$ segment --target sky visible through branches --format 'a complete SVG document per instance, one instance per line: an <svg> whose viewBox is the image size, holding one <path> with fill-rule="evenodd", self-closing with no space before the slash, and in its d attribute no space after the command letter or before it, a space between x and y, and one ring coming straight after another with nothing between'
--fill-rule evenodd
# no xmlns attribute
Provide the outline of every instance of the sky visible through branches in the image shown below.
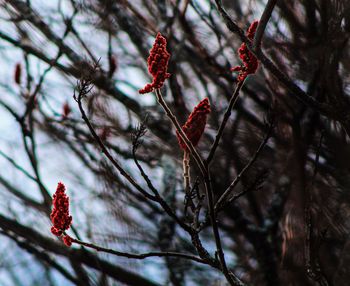
<svg viewBox="0 0 350 286"><path fill-rule="evenodd" d="M0 0L0 228L0 285L172 285L176 286L219 285L347 285L350 269L349 217L350 211L349 183L350 89L350 4L344 0L309 1L131 0ZM59 190L52 213L52 197L60 181L65 185L67 198ZM74 221L63 226L71 214Z"/></svg>

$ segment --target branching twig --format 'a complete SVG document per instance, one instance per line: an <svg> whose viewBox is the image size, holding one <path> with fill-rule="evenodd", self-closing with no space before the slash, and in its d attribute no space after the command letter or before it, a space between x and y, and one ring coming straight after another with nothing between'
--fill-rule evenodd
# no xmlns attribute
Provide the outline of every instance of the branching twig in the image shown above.
<svg viewBox="0 0 350 286"><path fill-rule="evenodd" d="M218 200L215 206L215 212L217 212L227 203L227 199L230 194L235 187L240 181L241 179L244 175L250 168L256 160L267 143L269 138L270 138L273 127L273 123L270 123L268 130L263 140L254 155L250 160L248 163L241 171L226 190L225 191Z"/></svg>
<svg viewBox="0 0 350 286"><path fill-rule="evenodd" d="M212 226L217 250L216 251L218 257L221 265L221 270L225 276L228 282L232 285L244 285L242 281L236 276L228 270L224 256L224 253L222 248L220 235L215 215L214 206L214 201L210 175L208 165L204 163L199 154L195 148L182 129L175 116L167 105L163 98L160 90L156 89L155 91L158 102L162 106L168 117L172 122L181 138L185 143L191 154L194 158L203 176L207 199L208 201L209 215Z"/></svg>
<svg viewBox="0 0 350 286"><path fill-rule="evenodd" d="M220 212L225 206L237 200L241 197L249 192L259 190L261 189L261 186L266 178L267 173L266 172L262 172L264 173L258 175L257 177L251 185L240 192L236 194L235 194L230 198L228 199L226 203L225 203L220 207L216 210L216 212Z"/></svg>
<svg viewBox="0 0 350 286"><path fill-rule="evenodd" d="M84 109L82 105L82 99L93 89L92 83L92 79L83 79L78 82L77 88L78 90L78 95L74 94L74 98L78 104L79 109L82 116L82 118L87 125L92 135L100 147L102 151L113 165L128 182L132 185L141 193L148 199L154 200L154 196L151 195L142 188L131 176L131 175L126 172L119 163L110 153L105 146L101 139L96 132L86 114Z"/></svg>
<svg viewBox="0 0 350 286"><path fill-rule="evenodd" d="M147 131L145 123L147 117L143 122L139 124L132 136L132 148L133 158L136 165L140 172L148 187L154 194L153 200L159 203L167 214L171 217L186 231L190 233L192 231L190 227L178 218L176 214L170 207L165 200L161 197L159 193L152 183L148 176L145 172L143 168L137 159L136 154L138 147L143 143L141 138L145 135Z"/></svg>

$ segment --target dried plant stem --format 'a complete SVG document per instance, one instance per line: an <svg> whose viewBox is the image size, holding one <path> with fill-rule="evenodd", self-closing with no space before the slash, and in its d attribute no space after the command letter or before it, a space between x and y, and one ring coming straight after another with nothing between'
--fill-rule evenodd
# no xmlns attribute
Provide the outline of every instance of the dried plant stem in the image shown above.
<svg viewBox="0 0 350 286"><path fill-rule="evenodd" d="M183 164L183 171L184 185L185 193L188 194L189 194L190 190L190 157L188 152L186 151L184 151Z"/></svg>
<svg viewBox="0 0 350 286"><path fill-rule="evenodd" d="M260 144L257 150L253 156L247 164L241 171L226 190L225 191L218 200L215 206L215 213L216 213L222 209L227 203L231 202L234 198L228 199L229 196L232 192L235 187L240 181L241 179L254 163L257 159L270 138L273 127L273 124L270 124L269 128L263 140Z"/></svg>
<svg viewBox="0 0 350 286"><path fill-rule="evenodd" d="M132 259L145 259L151 257L177 257L187 259L198 262L198 263L207 264L207 262L206 262L200 258L189 254L180 253L176 252L151 252L139 254L135 254L124 252L117 251L109 248L105 248L94 244L92 243L84 242L80 240L72 238L72 243L75 243L84 246L88 248L94 249L98 251L107 253L122 257L124 257Z"/></svg>
<svg viewBox="0 0 350 286"><path fill-rule="evenodd" d="M220 140L222 136L228 120L231 114L233 108L238 99L239 95L239 93L244 83L244 81L238 81L238 82L235 89L233 94L232 95L228 106L224 115L224 117L222 121L216 136L214 142L211 147L206 163L209 165L213 158L216 150L219 144Z"/></svg>

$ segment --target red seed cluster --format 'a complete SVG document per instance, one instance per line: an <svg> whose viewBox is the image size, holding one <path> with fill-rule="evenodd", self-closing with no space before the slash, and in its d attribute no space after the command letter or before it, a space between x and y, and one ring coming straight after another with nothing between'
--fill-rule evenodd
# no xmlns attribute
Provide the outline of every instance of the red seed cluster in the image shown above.
<svg viewBox="0 0 350 286"><path fill-rule="evenodd" d="M258 68L258 61L256 57L250 52L246 44L242 42L242 44L238 51L240 57L243 63L243 65L238 66L231 68L231 71L239 72L238 79L238 81L243 81L250 74L254 74ZM250 41L253 41L256 30L258 25L258 21L254 21L250 26L246 34Z"/></svg>
<svg viewBox="0 0 350 286"><path fill-rule="evenodd" d="M67 118L71 112L71 109L68 103L69 102L65 102L62 107L62 119L67 119Z"/></svg>
<svg viewBox="0 0 350 286"><path fill-rule="evenodd" d="M63 241L66 246L70 247L72 244L73 239L68 235L67 235L63 237Z"/></svg>
<svg viewBox="0 0 350 286"><path fill-rule="evenodd" d="M204 131L207 120L207 115L211 112L210 105L208 98L205 98L195 107L185 124L182 127L184 132L193 145L193 147L197 145ZM185 151L188 150L185 143L181 138L177 131L177 136L180 147Z"/></svg>
<svg viewBox="0 0 350 286"><path fill-rule="evenodd" d="M20 85L21 84L21 80L22 68L20 63L17 63L15 67L14 79L16 83L16 84Z"/></svg>
<svg viewBox="0 0 350 286"><path fill-rule="evenodd" d="M139 93L142 94L148 93L160 88L163 86L165 80L171 76L167 73L168 63L170 57L170 53L166 49L167 42L165 37L162 36L161 33L158 33L155 40L154 44L151 50L150 49L150 54L147 61L148 65L148 72L152 75L153 79L152 83L147 84L144 88L139 90Z"/></svg>
<svg viewBox="0 0 350 286"><path fill-rule="evenodd" d="M65 192L65 187L63 183L59 182L55 193L53 196L53 208L50 217L53 225L51 229L52 234L57 236L61 236L65 231L69 229L72 223L72 216L69 215L69 198ZM63 239L66 239L66 235L65 237ZM65 244L67 244L64 240Z"/></svg>

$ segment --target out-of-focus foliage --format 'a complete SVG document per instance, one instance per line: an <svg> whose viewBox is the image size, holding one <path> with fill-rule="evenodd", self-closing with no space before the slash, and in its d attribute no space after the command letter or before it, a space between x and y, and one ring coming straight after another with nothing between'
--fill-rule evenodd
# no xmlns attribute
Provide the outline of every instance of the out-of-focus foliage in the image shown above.
<svg viewBox="0 0 350 286"><path fill-rule="evenodd" d="M139 122L145 122L147 131L135 155L159 193L183 221L191 223L191 211L185 210L182 171L182 150L178 147L175 130L152 94L141 95L137 93L149 79L146 63L150 47L158 30L166 37L171 55L169 66L170 77L162 90L165 99L181 124L201 99L208 96L212 109L205 132L197 147L203 158L207 156L236 84L236 75L229 70L240 63L237 51L241 44L240 38L228 29L217 10L214 1L200 0L49 0L0 0L0 105L1 111L0 132L0 228L1 254L0 285L226 285L224 275L209 266L178 258L148 258L144 260L134 260L103 254L77 247L68 248L50 233L51 197L59 180L67 185L73 222L72 236L106 247L136 253L152 251L175 251L197 255L190 238L158 204L146 199L123 178L101 151L82 118L73 96L79 78L94 75L94 87L84 100L84 106L95 129L110 152L145 190L147 186L134 162L131 136ZM254 155L267 131L268 118L274 118L274 128L267 144L236 187L234 193L247 192L224 209L217 218L228 267L248 285L348 285L350 266L349 216L350 212L349 139L346 130L349 122L350 64L350 2L345 0L277 1L261 42L264 54L295 84L322 106L317 108L298 96L261 63L256 75L249 76L244 85L211 165L212 184L216 201ZM261 17L267 1L254 0L250 1L223 1L223 6L238 26L245 30L251 22ZM199 234L203 244L214 257L215 245L211 227L207 223ZM199 181L198 192L192 192L196 200L205 194L200 173L191 159L192 182ZM199 219L205 222L207 211L205 198Z"/></svg>

